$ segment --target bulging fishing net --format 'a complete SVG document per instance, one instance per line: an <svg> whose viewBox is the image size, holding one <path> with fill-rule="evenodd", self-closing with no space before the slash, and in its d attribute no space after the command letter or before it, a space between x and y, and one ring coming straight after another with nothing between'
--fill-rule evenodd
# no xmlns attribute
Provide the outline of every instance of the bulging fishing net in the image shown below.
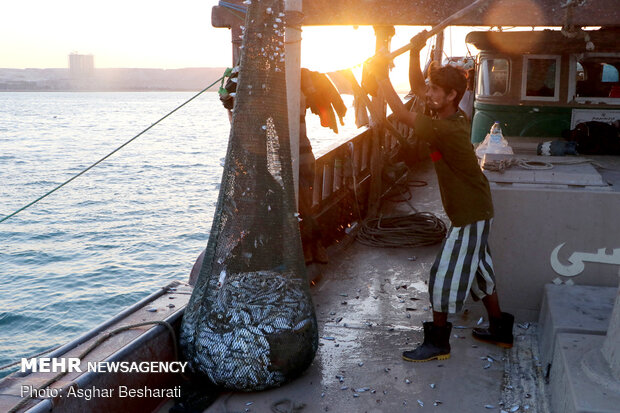
<svg viewBox="0 0 620 413"><path fill-rule="evenodd" d="M204 260L182 323L180 339L183 352L195 372L207 375L215 384L234 390L253 391L278 386L299 375L313 360L318 344L317 324L304 266L295 202L288 131L284 62L284 15L282 1L268 1L252 0L248 8L231 132L218 202Z"/></svg>

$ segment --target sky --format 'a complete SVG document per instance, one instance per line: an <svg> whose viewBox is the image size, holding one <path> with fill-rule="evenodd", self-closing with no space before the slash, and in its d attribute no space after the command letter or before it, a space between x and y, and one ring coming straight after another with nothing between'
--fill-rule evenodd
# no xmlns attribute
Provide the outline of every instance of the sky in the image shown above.
<svg viewBox="0 0 620 413"><path fill-rule="evenodd" d="M80 0L21 0L4 2L0 19L0 68L67 68L69 53L93 54L96 68L161 68L168 69L192 67L227 67L231 65L230 30L211 27L211 9L219 0L178 0L174 2L158 0L110 0L97 2ZM374 52L374 33L372 28L363 26L357 29L350 27L322 28L304 27L302 35L302 66L319 71L328 71L347 68L361 63ZM456 30L445 35L448 55L452 43L456 56L466 53L462 34ZM397 27L397 33L392 43L394 49L406 44L411 36L422 28L416 27ZM397 78L406 77L407 55L397 60L394 72Z"/></svg>

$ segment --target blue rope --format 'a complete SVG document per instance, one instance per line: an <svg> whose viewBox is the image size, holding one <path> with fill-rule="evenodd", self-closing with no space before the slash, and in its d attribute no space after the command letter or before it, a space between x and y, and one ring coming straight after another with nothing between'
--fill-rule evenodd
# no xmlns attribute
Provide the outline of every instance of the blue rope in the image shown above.
<svg viewBox="0 0 620 413"><path fill-rule="evenodd" d="M223 76L211 84L174 109L138 134L124 143L120 146L100 159L96 162L48 192L26 205L12 213L0 219L0 223L1 223L16 215L20 212L33 205L61 188L88 171L136 139L184 106L205 92L224 78Z"/></svg>
<svg viewBox="0 0 620 413"><path fill-rule="evenodd" d="M220 6L232 9L233 10L245 13L247 12L247 7L236 4L223 1L220 0L218 4Z"/></svg>

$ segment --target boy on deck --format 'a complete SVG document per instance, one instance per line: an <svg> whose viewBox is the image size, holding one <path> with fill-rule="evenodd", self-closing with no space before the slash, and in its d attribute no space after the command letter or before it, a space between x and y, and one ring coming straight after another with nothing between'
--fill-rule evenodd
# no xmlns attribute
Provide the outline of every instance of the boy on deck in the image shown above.
<svg viewBox="0 0 620 413"><path fill-rule="evenodd" d="M419 362L450 358L450 346L449 342L452 324L447 321L448 313L460 312L468 292L476 300L481 299L488 313L490 324L489 329L474 328L473 333L474 338L508 348L512 347L513 341L512 329L514 318L511 314L501 312L495 285L495 278L488 243L489 233L493 216L493 208L489 184L479 166L470 139L470 125L466 115L457 107L468 84L464 71L458 67L432 65L429 69L429 84L425 84L420 68L419 54L428 39L425 31L412 38L410 70L410 79L413 92L426 98L426 104L433 116L408 110L395 92L388 77L387 61L376 57L371 63L371 70L396 118L414 129L415 136L428 143L438 180L442 202L452 226L430 271L429 288L430 301L433 309L433 321L424 323L424 342L416 348L402 354L406 361Z"/></svg>

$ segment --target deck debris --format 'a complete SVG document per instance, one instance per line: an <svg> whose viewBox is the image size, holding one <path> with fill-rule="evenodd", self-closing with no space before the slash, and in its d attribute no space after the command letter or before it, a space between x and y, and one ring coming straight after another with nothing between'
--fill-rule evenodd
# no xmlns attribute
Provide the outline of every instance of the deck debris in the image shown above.
<svg viewBox="0 0 620 413"><path fill-rule="evenodd" d="M480 318L477 323L477 325L481 325L483 323L484 319L485 318L481 317Z"/></svg>
<svg viewBox="0 0 620 413"><path fill-rule="evenodd" d="M422 401L419 399L417 399L417 403L421 406L419 407L423 407L424 405L423 401Z"/></svg>
<svg viewBox="0 0 620 413"><path fill-rule="evenodd" d="M429 384L429 385L431 389L435 389L436 388L436 384L433 383Z"/></svg>
<svg viewBox="0 0 620 413"><path fill-rule="evenodd" d="M441 402L443 401L437 400L435 400L433 403L434 406L438 406L443 403Z"/></svg>

